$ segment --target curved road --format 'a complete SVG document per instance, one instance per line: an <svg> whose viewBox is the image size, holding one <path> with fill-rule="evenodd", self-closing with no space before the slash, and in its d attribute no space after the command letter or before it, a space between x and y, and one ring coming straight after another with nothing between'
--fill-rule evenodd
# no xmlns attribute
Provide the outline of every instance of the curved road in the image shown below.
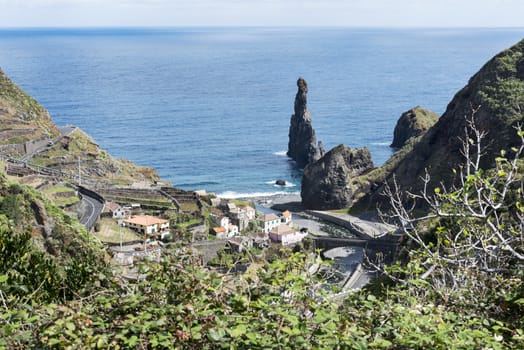
<svg viewBox="0 0 524 350"><path fill-rule="evenodd" d="M89 196L85 194L81 194L84 211L83 215L80 219L80 223L84 225L89 231L91 231L104 208L104 204L99 201L99 200Z"/></svg>
<svg viewBox="0 0 524 350"><path fill-rule="evenodd" d="M77 129L77 127L76 126L68 125L69 126L65 126L57 127L60 132L60 136L54 139L49 139L49 143L46 145L37 149L33 152L29 154L26 154L24 157L20 158L20 162L26 163L33 157L37 154L44 151L49 149L63 138L70 135L71 133Z"/></svg>

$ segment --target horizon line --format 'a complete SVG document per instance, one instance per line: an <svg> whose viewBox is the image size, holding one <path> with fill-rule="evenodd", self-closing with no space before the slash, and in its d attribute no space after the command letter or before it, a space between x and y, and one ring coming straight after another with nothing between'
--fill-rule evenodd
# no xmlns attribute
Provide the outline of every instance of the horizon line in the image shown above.
<svg viewBox="0 0 524 350"><path fill-rule="evenodd" d="M416 26L408 26L404 25L400 26L393 25L389 26L378 26L374 25L364 26L342 25L198 25L179 25L167 26L161 25L155 26L151 25L125 26L100 25L94 26L89 25L85 26L0 26L0 30L64 30L68 29L75 30L105 30L109 29L134 30L138 29L142 30L149 29L153 30L180 29L196 29L200 28L219 29L233 28L258 29L396 29L431 29L435 30L440 29L446 30L453 29L485 29L524 30L524 26Z"/></svg>

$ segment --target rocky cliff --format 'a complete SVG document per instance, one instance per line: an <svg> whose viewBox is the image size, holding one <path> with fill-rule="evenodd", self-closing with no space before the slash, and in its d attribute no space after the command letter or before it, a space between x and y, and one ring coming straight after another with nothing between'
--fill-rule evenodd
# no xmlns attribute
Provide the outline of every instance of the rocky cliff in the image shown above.
<svg viewBox="0 0 524 350"><path fill-rule="evenodd" d="M8 149L7 145L20 144L33 140L56 137L59 133L48 112L35 100L23 91L7 77L0 68L0 145L5 146L3 149Z"/></svg>
<svg viewBox="0 0 524 350"><path fill-rule="evenodd" d="M301 191L302 203L307 209L317 209L322 210L344 208L352 205L356 191L352 184L354 178L366 173L373 169L373 163L371 159L371 154L367 148L357 149L352 149L344 145L339 145L328 152L319 160L305 167L302 182L302 189Z"/></svg>
<svg viewBox="0 0 524 350"><path fill-rule="evenodd" d="M14 83L0 70L0 155L23 159L33 166L42 166L68 173L78 174L79 162L82 177L90 179L96 184L104 181L122 184L143 183L151 183L158 180L159 176L154 169L138 166L124 159L115 159L107 152L101 149L91 137L78 128L70 127L59 130L52 120L47 110Z"/></svg>
<svg viewBox="0 0 524 350"><path fill-rule="evenodd" d="M419 141L411 145L409 150L404 150L402 156L389 164L389 168L381 172L380 176L390 183L395 175L401 190L420 193L424 185L420 179L427 169L431 177L429 189L442 183L448 186L455 181L453 169L458 169L464 159L461 152L467 120L473 118L478 129L486 134L484 154L482 168L491 168L494 164L494 158L498 156L501 150L509 151L519 143L514 126L524 123L524 40L498 54L483 66L469 81L467 85L456 94L437 123L422 136ZM372 209L385 198L381 196L383 185L373 187L359 202L359 207ZM368 183L377 183L374 179L367 178Z"/></svg>
<svg viewBox="0 0 524 350"><path fill-rule="evenodd" d="M299 78L297 82L298 90L295 98L294 109L294 113L291 118L289 133L289 139L287 155L296 161L298 167L302 168L311 163L321 158L325 152L320 141L317 143L315 132L312 126L311 116L307 108L307 98L308 88L307 83L303 78Z"/></svg>
<svg viewBox="0 0 524 350"><path fill-rule="evenodd" d="M391 147L398 148L403 147L410 138L419 136L428 130L438 121L439 115L436 113L418 106L403 113L397 122L394 132L394 138Z"/></svg>

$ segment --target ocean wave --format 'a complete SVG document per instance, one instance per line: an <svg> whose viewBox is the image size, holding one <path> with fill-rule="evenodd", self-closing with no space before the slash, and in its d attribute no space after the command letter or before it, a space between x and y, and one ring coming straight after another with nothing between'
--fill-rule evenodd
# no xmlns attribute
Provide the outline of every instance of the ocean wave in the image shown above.
<svg viewBox="0 0 524 350"><path fill-rule="evenodd" d="M281 156L287 156L287 151L283 150L285 151L278 151L273 153L274 155Z"/></svg>
<svg viewBox="0 0 524 350"><path fill-rule="evenodd" d="M391 143L392 142L372 142L371 145L378 146L387 146L389 147Z"/></svg>
<svg viewBox="0 0 524 350"><path fill-rule="evenodd" d="M269 197L281 195L300 195L300 192L288 192L284 191L270 192L258 192L246 193L242 193L231 191L227 191L222 193L220 193L216 195L220 198L229 199L248 198L265 197Z"/></svg>

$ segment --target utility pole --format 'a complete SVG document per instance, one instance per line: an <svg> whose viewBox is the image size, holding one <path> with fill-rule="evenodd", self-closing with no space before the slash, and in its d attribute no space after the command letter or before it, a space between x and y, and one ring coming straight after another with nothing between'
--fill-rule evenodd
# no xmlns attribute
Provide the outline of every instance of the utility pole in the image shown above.
<svg viewBox="0 0 524 350"><path fill-rule="evenodd" d="M122 247L123 249L122 244L123 246L122 241L123 240L121 228L123 220L121 219L119 219L118 222L119 229L120 243L120 252L122 252Z"/></svg>
<svg viewBox="0 0 524 350"><path fill-rule="evenodd" d="M78 161L78 185L81 186L81 174L80 159L81 158L77 157Z"/></svg>

